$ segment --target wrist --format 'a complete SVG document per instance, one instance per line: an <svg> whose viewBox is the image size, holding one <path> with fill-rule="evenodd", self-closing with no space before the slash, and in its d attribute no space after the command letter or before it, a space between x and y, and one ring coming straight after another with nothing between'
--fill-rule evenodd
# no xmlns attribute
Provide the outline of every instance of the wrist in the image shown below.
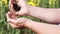
<svg viewBox="0 0 60 34"><path fill-rule="evenodd" d="M31 27L33 21L29 19L28 18L24 24L24 27L29 28Z"/></svg>
<svg viewBox="0 0 60 34"><path fill-rule="evenodd" d="M26 15L30 15L31 11L31 6L27 5L28 14Z"/></svg>
<svg viewBox="0 0 60 34"><path fill-rule="evenodd" d="M33 12L34 14L35 8L32 6L28 5L27 7L28 9L28 13L29 11L28 15L31 16L32 16Z"/></svg>

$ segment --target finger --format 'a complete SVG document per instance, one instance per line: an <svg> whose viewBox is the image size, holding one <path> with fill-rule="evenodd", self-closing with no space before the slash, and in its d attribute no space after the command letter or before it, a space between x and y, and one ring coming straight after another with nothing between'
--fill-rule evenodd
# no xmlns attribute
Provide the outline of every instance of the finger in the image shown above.
<svg viewBox="0 0 60 34"><path fill-rule="evenodd" d="M13 4L15 1L16 0L9 0L9 7L10 11L14 11Z"/></svg>
<svg viewBox="0 0 60 34"><path fill-rule="evenodd" d="M19 27L18 26L14 24L10 23L8 23L11 27L15 29Z"/></svg>
<svg viewBox="0 0 60 34"><path fill-rule="evenodd" d="M10 4L10 11L14 12L13 4Z"/></svg>
<svg viewBox="0 0 60 34"><path fill-rule="evenodd" d="M7 18L8 19L12 18L13 19L17 19L16 15L12 13L10 11L6 14Z"/></svg>
<svg viewBox="0 0 60 34"><path fill-rule="evenodd" d="M9 12L6 14L7 18L8 23L10 18L9 13L11 12Z"/></svg>
<svg viewBox="0 0 60 34"><path fill-rule="evenodd" d="M10 12L9 12L6 14L7 18L8 20L9 18L9 16Z"/></svg>
<svg viewBox="0 0 60 34"><path fill-rule="evenodd" d="M10 16L9 14L10 18L15 19L17 19L15 12L10 12Z"/></svg>
<svg viewBox="0 0 60 34"><path fill-rule="evenodd" d="M8 22L10 22L14 24L15 24L19 23L14 19L9 19Z"/></svg>
<svg viewBox="0 0 60 34"><path fill-rule="evenodd" d="M9 0L9 10L11 8L11 4L13 4L13 0Z"/></svg>
<svg viewBox="0 0 60 34"><path fill-rule="evenodd" d="M14 12L12 11L14 11L13 4L9 4L9 7L10 11Z"/></svg>
<svg viewBox="0 0 60 34"><path fill-rule="evenodd" d="M9 1L12 5L16 0L9 0Z"/></svg>
<svg viewBox="0 0 60 34"><path fill-rule="evenodd" d="M21 24L25 22L26 22L27 18L20 18L16 19L9 19L8 22L10 22L17 25L17 24Z"/></svg>

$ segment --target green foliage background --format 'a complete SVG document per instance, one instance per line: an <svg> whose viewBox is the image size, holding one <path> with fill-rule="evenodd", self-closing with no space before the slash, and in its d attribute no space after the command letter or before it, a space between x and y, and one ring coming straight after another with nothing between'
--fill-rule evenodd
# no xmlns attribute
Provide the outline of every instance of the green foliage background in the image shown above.
<svg viewBox="0 0 60 34"><path fill-rule="evenodd" d="M22 29L24 28L18 29L12 29L9 25L6 20L6 14L9 10L8 5L8 0L0 0L0 34L36 34L30 30L26 29L27 28ZM39 3L35 1L37 0L27 0L27 4L34 6L38 6L44 8L60 8L60 0L38 0L39 2ZM35 21L41 21L41 20L38 19L33 17L27 16L27 18L29 18ZM31 3L30 4L30 2L31 2ZM42 21L42 22L43 22L44 21Z"/></svg>

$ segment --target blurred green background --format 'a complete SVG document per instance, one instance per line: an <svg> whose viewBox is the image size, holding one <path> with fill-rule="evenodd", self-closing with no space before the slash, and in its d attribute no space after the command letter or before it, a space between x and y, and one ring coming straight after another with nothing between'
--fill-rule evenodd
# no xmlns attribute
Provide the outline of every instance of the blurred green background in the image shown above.
<svg viewBox="0 0 60 34"><path fill-rule="evenodd" d="M17 29L12 29L9 25L6 20L6 14L9 10L8 4L8 0L0 0L0 34L36 34L30 30L25 28ZM30 6L35 6L45 8L60 8L60 0L26 0L27 4L32 5ZM29 18L35 21L43 22L43 21L33 17L29 16L26 17Z"/></svg>

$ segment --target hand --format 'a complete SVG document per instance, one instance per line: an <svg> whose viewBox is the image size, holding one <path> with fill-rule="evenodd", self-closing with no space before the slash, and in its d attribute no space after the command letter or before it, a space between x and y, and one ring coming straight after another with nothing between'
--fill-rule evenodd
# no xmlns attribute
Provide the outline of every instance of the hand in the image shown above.
<svg viewBox="0 0 60 34"><path fill-rule="evenodd" d="M24 0L11 0L9 2L9 7L10 11L13 11L17 12L14 14L18 15L22 15L20 16L24 15L28 15L29 11L28 10L27 5ZM17 3L19 7L20 5L21 9L20 11L16 11L14 10L13 5L13 4L15 1L19 2Z"/></svg>
<svg viewBox="0 0 60 34"><path fill-rule="evenodd" d="M11 27L15 29L17 28L26 27L24 26L27 21L30 21L30 19L24 18L17 18L13 13L12 15L9 11L6 15L7 16L7 20Z"/></svg>

